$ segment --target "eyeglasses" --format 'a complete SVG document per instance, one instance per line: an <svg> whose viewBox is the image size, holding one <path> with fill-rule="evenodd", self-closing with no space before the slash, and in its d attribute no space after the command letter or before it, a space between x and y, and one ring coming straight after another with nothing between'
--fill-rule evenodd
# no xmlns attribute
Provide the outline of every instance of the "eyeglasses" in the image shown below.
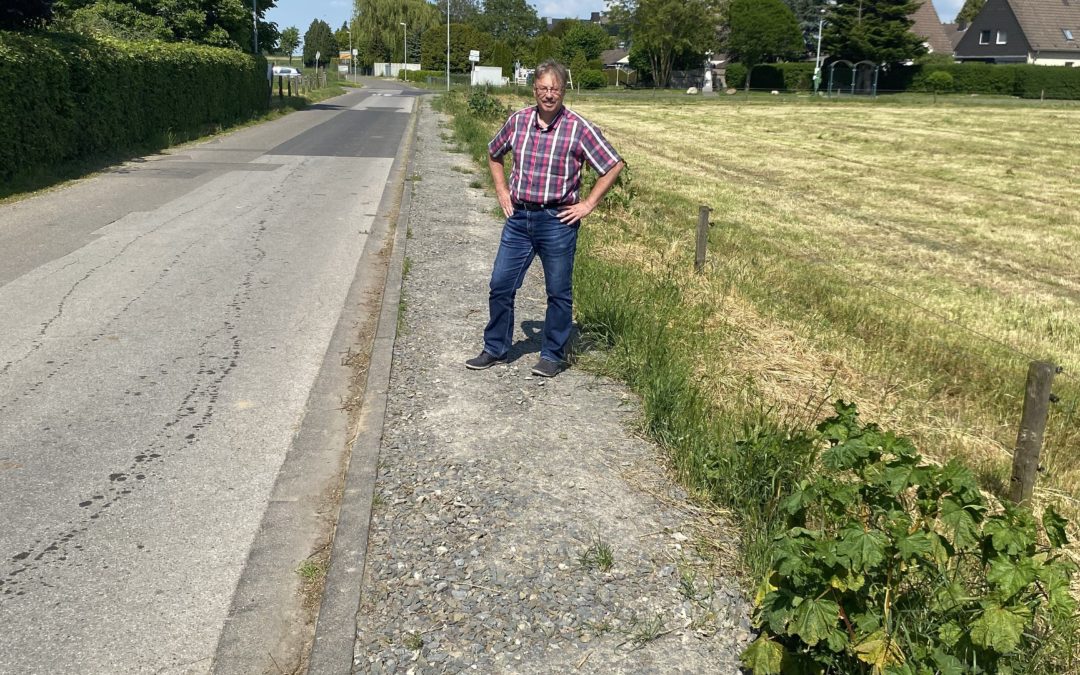
<svg viewBox="0 0 1080 675"><path fill-rule="evenodd" d="M563 91L561 87L534 87L534 91L538 94L546 95L550 94L561 95Z"/></svg>

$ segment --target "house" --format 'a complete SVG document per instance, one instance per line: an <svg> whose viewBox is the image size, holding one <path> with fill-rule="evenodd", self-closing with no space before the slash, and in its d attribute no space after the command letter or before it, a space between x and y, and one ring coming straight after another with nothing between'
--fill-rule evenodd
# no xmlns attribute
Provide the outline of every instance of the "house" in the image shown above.
<svg viewBox="0 0 1080 675"><path fill-rule="evenodd" d="M954 22L943 24L943 28L948 36L952 46L953 53L966 31L967 25Z"/></svg>
<svg viewBox="0 0 1080 675"><path fill-rule="evenodd" d="M600 54L600 59L605 69L610 69L618 67L623 69L627 69L629 64L628 51L624 49L612 49L605 50Z"/></svg>
<svg viewBox="0 0 1080 675"><path fill-rule="evenodd" d="M951 55L953 51L953 45L931 1L925 0L909 18L914 22L910 30L916 35L922 38L929 53Z"/></svg>
<svg viewBox="0 0 1080 675"><path fill-rule="evenodd" d="M1038 65L1080 66L1080 0L989 0L972 22L956 47L954 57L960 61L980 61L994 63L1026 63Z"/></svg>

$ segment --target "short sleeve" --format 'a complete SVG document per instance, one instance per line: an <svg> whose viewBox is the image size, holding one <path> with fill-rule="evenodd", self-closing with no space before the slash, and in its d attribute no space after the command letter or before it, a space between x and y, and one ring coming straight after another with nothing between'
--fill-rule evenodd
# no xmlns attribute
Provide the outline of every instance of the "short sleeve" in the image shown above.
<svg viewBox="0 0 1080 675"><path fill-rule="evenodd" d="M518 115L512 115L491 140L488 145L488 153L492 158L497 159L511 150L514 133L514 129Z"/></svg>
<svg viewBox="0 0 1080 675"><path fill-rule="evenodd" d="M604 175L614 168L622 159L614 148L603 135L599 128L584 120L581 141L586 162L600 175Z"/></svg>

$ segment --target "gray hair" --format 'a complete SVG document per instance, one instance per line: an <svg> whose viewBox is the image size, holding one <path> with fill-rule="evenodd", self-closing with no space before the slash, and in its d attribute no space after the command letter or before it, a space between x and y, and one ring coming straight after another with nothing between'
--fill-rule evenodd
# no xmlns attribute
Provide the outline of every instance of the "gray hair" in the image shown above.
<svg viewBox="0 0 1080 675"><path fill-rule="evenodd" d="M560 89L565 89L568 79L568 72L565 66L561 63L552 59L548 59L538 65L535 70L534 78L534 82L539 80L546 75L552 75L556 80Z"/></svg>

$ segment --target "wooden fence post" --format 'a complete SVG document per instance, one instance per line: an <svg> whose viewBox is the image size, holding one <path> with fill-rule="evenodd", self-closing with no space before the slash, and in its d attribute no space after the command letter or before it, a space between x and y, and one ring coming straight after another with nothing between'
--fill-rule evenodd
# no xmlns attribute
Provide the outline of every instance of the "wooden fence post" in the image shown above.
<svg viewBox="0 0 1080 675"><path fill-rule="evenodd" d="M1027 503L1032 496L1035 481L1039 468L1039 461L1051 396L1051 387L1058 368L1050 362L1035 361L1030 364L1027 377L1021 423L1013 459L1013 469L1010 485L1010 500L1017 504Z"/></svg>
<svg viewBox="0 0 1080 675"><path fill-rule="evenodd" d="M699 208L699 213L696 234L695 271L699 272L703 271L705 263L708 237L709 218L710 208L702 204Z"/></svg>

